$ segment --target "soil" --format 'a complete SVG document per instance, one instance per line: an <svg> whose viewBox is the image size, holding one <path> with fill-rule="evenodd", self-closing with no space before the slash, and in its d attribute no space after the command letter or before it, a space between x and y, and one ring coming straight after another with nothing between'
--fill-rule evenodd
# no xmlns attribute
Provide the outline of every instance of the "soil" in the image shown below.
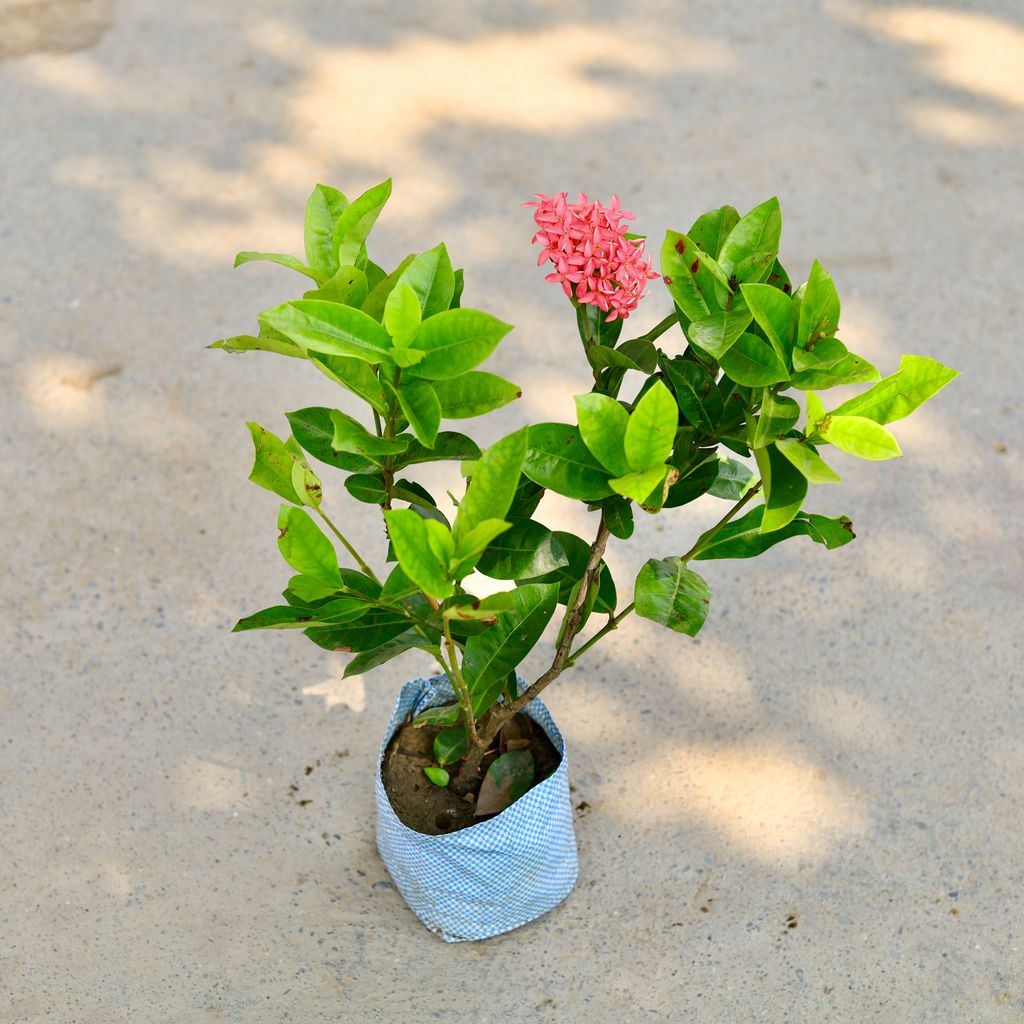
<svg viewBox="0 0 1024 1024"><path fill-rule="evenodd" d="M467 828L494 816L475 816L475 806L479 784L466 797L460 797L449 788L436 786L423 773L423 767L436 763L433 753L433 740L441 728L436 726L413 727L410 719L397 730L386 750L381 770L385 789L396 815L407 827L426 835L441 835ZM510 738L516 746L533 752L536 768L534 785L549 777L558 767L561 757L542 728L526 715L520 712L499 736L482 761L483 775L489 763L506 750ZM446 768L454 780L458 774L461 763Z"/></svg>

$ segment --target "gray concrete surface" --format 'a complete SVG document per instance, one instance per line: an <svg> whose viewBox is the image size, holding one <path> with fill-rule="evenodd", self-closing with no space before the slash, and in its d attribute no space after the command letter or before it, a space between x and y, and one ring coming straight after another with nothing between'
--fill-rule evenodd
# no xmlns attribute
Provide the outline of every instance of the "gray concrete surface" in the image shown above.
<svg viewBox="0 0 1024 1024"><path fill-rule="evenodd" d="M0 738L0 1020L8 1024L379 1021L1010 1022L1024 1020L1020 560L1021 267L1024 263L1024 26L1020 4L740 3L521 4L0 0L0 334L3 518ZM399 683L430 668L412 655L363 680L339 682L341 662L291 634L227 634L236 616L273 602L286 574L275 549L275 497L248 485L248 417L280 430L283 411L339 397L300 365L203 351L209 339L250 329L257 311L295 293L285 269L229 266L237 248L299 250L302 202L316 179L356 192L390 173L397 189L374 243L384 264L444 238L468 273L467 300L518 324L492 365L524 385L525 397L480 430L485 441L532 419L571 415L570 394L588 385L561 295L536 272L524 199L535 190L617 191L653 234L728 200L746 209L776 191L784 203L784 259L794 272L820 256L840 284L847 342L890 371L903 351L928 353L964 371L953 389L897 431L907 458L878 466L842 459L843 486L816 494L817 508L853 516L858 542L833 554L796 540L756 562L707 564L714 610L697 643L637 621L549 693L571 747L582 869L576 893L543 920L496 941L447 948L419 926L390 887L373 845L370 778L380 731ZM637 543L610 556L623 587L646 557L678 553L720 508L701 503L641 525ZM327 474L327 503L378 558L381 535ZM547 500L547 521L587 528L571 509ZM660 295L640 307L641 330L664 315Z"/></svg>

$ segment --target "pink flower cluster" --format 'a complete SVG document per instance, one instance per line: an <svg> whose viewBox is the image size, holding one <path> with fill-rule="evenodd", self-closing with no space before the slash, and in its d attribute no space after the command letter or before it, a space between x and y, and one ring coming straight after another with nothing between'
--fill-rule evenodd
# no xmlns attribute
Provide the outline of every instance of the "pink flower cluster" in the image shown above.
<svg viewBox="0 0 1024 1024"><path fill-rule="evenodd" d="M571 204L565 191L550 197L537 193L536 200L522 205L535 208L534 219L539 230L532 241L543 246L537 265L550 261L556 269L545 277L547 281L560 283L566 295L582 303L593 305L608 313L607 322L627 318L646 294L644 289L648 280L660 277L651 268L651 259L644 259L644 241L627 239L623 221L634 219L634 214L621 209L620 199L614 195L609 208L580 192L577 202Z"/></svg>

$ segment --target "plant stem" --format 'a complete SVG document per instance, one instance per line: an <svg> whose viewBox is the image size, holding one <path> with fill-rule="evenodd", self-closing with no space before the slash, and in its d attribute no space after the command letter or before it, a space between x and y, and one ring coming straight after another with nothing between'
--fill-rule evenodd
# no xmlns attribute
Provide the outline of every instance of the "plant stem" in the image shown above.
<svg viewBox="0 0 1024 1024"><path fill-rule="evenodd" d="M352 557L356 560L363 572L376 582L380 584L380 581L369 566L321 508L317 510L322 519L344 546Z"/></svg>
<svg viewBox="0 0 1024 1024"><path fill-rule="evenodd" d="M504 724L509 721L544 689L560 675L569 662L570 648L583 623L582 611L598 571L610 534L602 514L597 535L593 543L577 595L571 606L567 608L563 624L562 636L550 668L511 703L493 709L483 733L484 743L490 743Z"/></svg>
<svg viewBox="0 0 1024 1024"><path fill-rule="evenodd" d="M610 632L616 629L623 619L633 612L635 603L631 603L620 612L610 618L608 623L589 640L582 645L575 651L571 653L566 663L566 667L570 667L575 664L576 660Z"/></svg>
<svg viewBox="0 0 1024 1024"><path fill-rule="evenodd" d="M762 481L758 480L732 507L716 524L703 534L681 558L684 563L690 561L706 547L709 541L749 503L761 489Z"/></svg>
<svg viewBox="0 0 1024 1024"><path fill-rule="evenodd" d="M456 648L451 635L449 622L448 618L443 618L443 623L445 642L450 664L450 676L455 687L459 692L460 701L464 710L468 732L471 740L476 748L482 752L484 747L484 742L477 730L473 712L471 695L457 662Z"/></svg>
<svg viewBox="0 0 1024 1024"><path fill-rule="evenodd" d="M673 312L666 317L647 333L634 340L641 341L648 341L653 342L678 322L678 312Z"/></svg>

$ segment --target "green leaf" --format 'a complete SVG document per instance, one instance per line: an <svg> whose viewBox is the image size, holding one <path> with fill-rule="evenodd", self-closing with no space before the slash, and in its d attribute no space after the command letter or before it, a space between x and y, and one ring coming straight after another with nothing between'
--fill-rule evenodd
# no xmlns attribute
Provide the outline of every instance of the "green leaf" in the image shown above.
<svg viewBox="0 0 1024 1024"><path fill-rule="evenodd" d="M472 439L460 433L443 431L437 435L433 448L427 448L415 440L410 440L406 449L399 455L392 459L393 468L397 470L411 465L435 461L450 461L473 460L480 457L480 450Z"/></svg>
<svg viewBox="0 0 1024 1024"><path fill-rule="evenodd" d="M327 377L364 400L381 415L387 415L387 403L381 383L371 365L359 359L342 356L333 356L321 353L314 357L310 357L310 362Z"/></svg>
<svg viewBox="0 0 1024 1024"><path fill-rule="evenodd" d="M669 468L662 464L640 472L634 472L612 479L608 482L615 492L640 504L644 502L665 480Z"/></svg>
<svg viewBox="0 0 1024 1024"><path fill-rule="evenodd" d="M803 290L802 294L796 340L797 347L801 349L813 348L821 338L834 334L838 328L840 313L840 301L831 277L819 262L815 260L808 280Z"/></svg>
<svg viewBox="0 0 1024 1024"><path fill-rule="evenodd" d="M612 473L622 477L630 472L630 466L625 455L624 440L630 417L627 411L618 401L606 395L591 392L587 394L574 396L580 434L589 451Z"/></svg>
<svg viewBox="0 0 1024 1024"><path fill-rule="evenodd" d="M355 263L362 252L367 237L391 194L392 186L391 178L365 192L344 209L334 226L334 243L339 265Z"/></svg>
<svg viewBox="0 0 1024 1024"><path fill-rule="evenodd" d="M751 446L755 448L765 447L787 433L799 419L800 407L794 399L775 395L767 392L761 406Z"/></svg>
<svg viewBox="0 0 1024 1024"><path fill-rule="evenodd" d="M691 343L716 360L721 360L742 335L750 323L752 318L750 310L742 300L737 300L730 310L716 310L705 317L691 323L687 334Z"/></svg>
<svg viewBox="0 0 1024 1024"><path fill-rule="evenodd" d="M603 512L605 523L612 535L619 539L628 539L632 536L634 529L634 522L632 509L629 502L621 497L616 497L604 503Z"/></svg>
<svg viewBox="0 0 1024 1024"><path fill-rule="evenodd" d="M690 229L689 236L697 247L697 257L700 262L701 253L716 260L715 270L702 261L696 272L697 284L702 294L706 298L710 311L717 307L716 290L716 269L721 278L728 279L716 263L726 239L739 219L739 213L732 207L727 205L705 213L698 217Z"/></svg>
<svg viewBox="0 0 1024 1024"><path fill-rule="evenodd" d="M310 267L295 257L286 254L245 251L237 253L234 264L236 268L247 263L260 261L275 263L296 271L320 283L326 279L325 275Z"/></svg>
<svg viewBox="0 0 1024 1024"><path fill-rule="evenodd" d="M441 380L455 378L471 370L486 359L505 335L512 330L511 326L484 312L468 309L455 309L441 312L424 321L416 337L416 347L427 354L411 371L416 376L432 380Z"/></svg>
<svg viewBox="0 0 1024 1024"><path fill-rule="evenodd" d="M360 653L347 664L342 678L348 678L365 673L412 649L428 649L429 645L416 630L410 629L389 640L377 647Z"/></svg>
<svg viewBox="0 0 1024 1024"><path fill-rule="evenodd" d="M522 472L540 486L570 498L593 501L609 496L613 493L608 483L609 474L587 448L576 426L556 423L543 423L528 427L528 449Z"/></svg>
<svg viewBox="0 0 1024 1024"><path fill-rule="evenodd" d="M594 368L614 367L648 373L652 371L657 357L657 350L653 344L643 339L633 339L618 349L597 345L590 346L586 352L589 361Z"/></svg>
<svg viewBox="0 0 1024 1024"><path fill-rule="evenodd" d="M780 529L791 521L799 511L808 489L808 481L804 474L774 447L757 450L758 465L762 468L762 478L765 494L765 511L761 525L762 533L768 533ZM765 458L769 472L764 472Z"/></svg>
<svg viewBox="0 0 1024 1024"><path fill-rule="evenodd" d="M806 444L795 438L787 438L776 441L776 449L806 477L809 483L818 484L838 483L840 478L824 461L821 457Z"/></svg>
<svg viewBox="0 0 1024 1024"><path fill-rule="evenodd" d="M391 336L396 347L406 347L412 343L420 327L422 316L422 312L418 296L409 285L399 281L392 290L385 304L383 316L383 325Z"/></svg>
<svg viewBox="0 0 1024 1024"><path fill-rule="evenodd" d="M518 587L512 594L513 609L499 615L495 624L484 632L468 638L465 645L462 669L470 693L474 715L478 716L493 704L501 692L507 675L512 672L538 641L555 609L558 592L558 585L534 583Z"/></svg>
<svg viewBox="0 0 1024 1024"><path fill-rule="evenodd" d="M509 611L513 608L513 592L501 592L479 600L470 594L459 594L447 602L443 610L443 615L446 619L463 622L476 621L490 623L495 622L498 614Z"/></svg>
<svg viewBox="0 0 1024 1024"><path fill-rule="evenodd" d="M360 653L376 650L408 629L409 621L405 615L382 610L369 612L357 621L333 628L314 628L305 630L304 635L324 650Z"/></svg>
<svg viewBox="0 0 1024 1024"><path fill-rule="evenodd" d="M441 244L415 257L403 273L399 282L411 288L418 300L422 310L422 318L426 319L449 309L454 296L455 277L450 258L445 245Z"/></svg>
<svg viewBox="0 0 1024 1024"><path fill-rule="evenodd" d="M452 419L475 417L503 406L521 396L522 392L518 386L494 374L478 371L471 371L458 377L437 381L433 385L441 405L442 417Z"/></svg>
<svg viewBox="0 0 1024 1024"><path fill-rule="evenodd" d="M597 347L613 349L621 333L624 324L621 318L611 322L607 322L608 313L593 305L581 302L576 308L577 324L580 336L587 350Z"/></svg>
<svg viewBox="0 0 1024 1024"><path fill-rule="evenodd" d="M296 575L289 580L289 584L283 595L290 604L299 607L314 606L337 594L339 586L339 580L334 580L328 584L304 575Z"/></svg>
<svg viewBox="0 0 1024 1024"><path fill-rule="evenodd" d="M830 414L817 426L819 435L839 449L860 458L875 461L881 461L900 456L902 453L894 437L880 424L866 417Z"/></svg>
<svg viewBox="0 0 1024 1024"><path fill-rule="evenodd" d="M819 397L813 391L808 391L806 399L806 420L805 435L810 436L816 432L817 424L824 418L825 414L823 405Z"/></svg>
<svg viewBox="0 0 1024 1024"><path fill-rule="evenodd" d="M248 426L254 446L254 462L249 478L253 482L298 505L319 506L322 490L321 483L302 456L297 443L285 443L255 422L248 422Z"/></svg>
<svg viewBox="0 0 1024 1024"><path fill-rule="evenodd" d="M719 498L734 502L739 500L749 489L754 480L754 473L744 464L722 456L718 456L717 473L714 481L708 489L708 493Z"/></svg>
<svg viewBox="0 0 1024 1024"><path fill-rule="evenodd" d="M679 507L697 499L708 491L716 481L718 470L718 458L714 457L688 469L669 487L662 507L669 508Z"/></svg>
<svg viewBox="0 0 1024 1024"><path fill-rule="evenodd" d="M291 357L305 359L308 355L293 343L265 325L261 325L260 336L240 335L219 340L212 343L206 348L224 350L229 352L264 351Z"/></svg>
<svg viewBox="0 0 1024 1024"><path fill-rule="evenodd" d="M306 208L304 232L305 253L308 264L322 274L325 280L333 275L339 268L335 242L335 227L349 204L343 193L329 186L318 184L310 195Z"/></svg>
<svg viewBox="0 0 1024 1024"><path fill-rule="evenodd" d="M794 369L798 372L814 369L822 370L833 367L849 355L848 349L839 339L832 337L825 337L818 340L812 348L806 349L795 348L792 353L792 361Z"/></svg>
<svg viewBox="0 0 1024 1024"><path fill-rule="evenodd" d="M750 310L755 321L765 333L770 343L783 362L788 366L793 348L793 338L796 319L794 303L788 294L770 284L748 283L740 286L743 298Z"/></svg>
<svg viewBox="0 0 1024 1024"><path fill-rule="evenodd" d="M744 333L721 359L720 363L723 371L729 378L742 385L750 387L762 387L787 380L789 376L785 364L770 344L758 336L751 333Z"/></svg>
<svg viewBox="0 0 1024 1024"><path fill-rule="evenodd" d="M427 523L418 513L410 509L399 509L384 511L390 538L399 563L404 573L428 595L436 600L442 600L455 592L447 573L447 567L442 565L431 547Z"/></svg>
<svg viewBox="0 0 1024 1024"><path fill-rule="evenodd" d="M474 466L470 483L459 507L453 530L459 555L467 554L461 543L471 531L486 520L502 520L508 512L515 494L527 449L527 432L524 428L500 440L486 449Z"/></svg>
<svg viewBox="0 0 1024 1024"><path fill-rule="evenodd" d="M500 813L519 799L530 789L533 784L536 769L533 755L530 750L513 750L502 754L491 763L482 783L476 802L475 816L481 817Z"/></svg>
<svg viewBox="0 0 1024 1024"><path fill-rule="evenodd" d="M435 736L433 744L434 757L441 766L453 764L465 757L467 750L466 730L460 726L442 730Z"/></svg>
<svg viewBox="0 0 1024 1024"><path fill-rule="evenodd" d="M675 303L691 321L705 319L715 308L713 297L713 286L702 288L698 273L701 267L695 242L685 234L669 230L662 247L660 266L664 282Z"/></svg>
<svg viewBox="0 0 1024 1024"><path fill-rule="evenodd" d="M865 392L839 405L831 415L864 417L880 424L886 424L906 417L958 376L958 372L930 358L904 354L897 372L884 379Z"/></svg>
<svg viewBox="0 0 1024 1024"><path fill-rule="evenodd" d="M448 706L428 708L419 714L413 721L413 726L417 728L430 725L447 726L456 724L461 717L462 709L459 704L448 705Z"/></svg>
<svg viewBox="0 0 1024 1024"><path fill-rule="evenodd" d="M487 518L459 537L455 556L457 560L453 568L453 575L460 580L474 569L479 558L487 547L499 536L508 530L511 524L503 519Z"/></svg>
<svg viewBox="0 0 1024 1024"><path fill-rule="evenodd" d="M382 474L360 474L349 475L344 482L345 488L355 500L372 505L382 505L387 499L387 495Z"/></svg>
<svg viewBox="0 0 1024 1024"><path fill-rule="evenodd" d="M297 572L327 586L337 587L341 581L336 553L332 544L306 512L299 508L291 506L282 506L278 518L278 546L285 561Z"/></svg>
<svg viewBox="0 0 1024 1024"><path fill-rule="evenodd" d="M520 583L558 583L558 603L565 605L569 603L573 589L584 574L591 552L590 544L577 536L563 531L556 531L553 536L563 550L567 563L540 577L522 579ZM617 595L614 579L603 560L600 564L600 582L594 606L599 614L613 614L617 603Z"/></svg>
<svg viewBox="0 0 1024 1024"><path fill-rule="evenodd" d="M415 258L415 254L410 254L399 264L397 268L380 281L373 285L362 306L364 312L378 322L382 322L384 309L391 292Z"/></svg>
<svg viewBox="0 0 1024 1024"><path fill-rule="evenodd" d="M409 442L401 438L394 439L379 437L371 433L355 419L337 410L330 410L330 419L334 429L333 439L331 443L334 450L353 453L373 460L379 457L404 452Z"/></svg>
<svg viewBox="0 0 1024 1024"><path fill-rule="evenodd" d="M249 630L306 627L316 615L315 609L287 605L271 607L239 620L233 628L231 632L240 632Z"/></svg>
<svg viewBox="0 0 1024 1024"><path fill-rule="evenodd" d="M692 360L678 356L670 360L664 360L662 366L665 374L675 393L678 404L688 422L706 434L711 434L721 419L724 409L721 392L716 387L715 380L705 368Z"/></svg>
<svg viewBox="0 0 1024 1024"><path fill-rule="evenodd" d="M529 519L519 519L513 521L509 529L491 543L481 557L476 567L477 571L493 579L509 580L526 579L544 575L569 564L564 550L551 531L541 524Z"/></svg>
<svg viewBox="0 0 1024 1024"><path fill-rule="evenodd" d="M758 282L767 277L778 254L782 223L782 219L778 199L773 197L753 209L738 221L723 244L718 260L726 276L739 282ZM716 289L716 296L720 304L724 304L727 298L725 290L719 285Z"/></svg>
<svg viewBox="0 0 1024 1024"><path fill-rule="evenodd" d="M673 449L678 421L678 408L672 393L664 383L658 379L646 392L630 414L624 437L626 460L633 471L642 472L664 464Z"/></svg>
<svg viewBox="0 0 1024 1024"><path fill-rule="evenodd" d="M764 509L763 504L753 509L742 517L729 523L708 540L707 545L695 556L695 560L706 560L756 557L782 541L795 536L807 536L830 549L842 546L854 539L851 522L846 516L835 519L817 515L802 513L784 527L769 533L761 532Z"/></svg>
<svg viewBox="0 0 1024 1024"><path fill-rule="evenodd" d="M331 420L332 410L320 407L310 407L286 414L294 436L304 450L322 462L350 472L363 472L374 468L373 464L364 458L348 452L337 451L333 448L334 426Z"/></svg>
<svg viewBox="0 0 1024 1024"><path fill-rule="evenodd" d="M448 786L450 779L450 774L444 769L433 765L423 766L423 771L427 778L435 785L442 788Z"/></svg>
<svg viewBox="0 0 1024 1024"><path fill-rule="evenodd" d="M302 293L305 300L324 300L360 308L367 295L367 280L364 271L350 265L342 266L321 287Z"/></svg>
<svg viewBox="0 0 1024 1024"><path fill-rule="evenodd" d="M304 350L359 359L371 364L376 364L389 358L391 340L385 329L368 315L355 308L321 300L297 300L264 312L259 319L293 341Z"/></svg>
<svg viewBox="0 0 1024 1024"><path fill-rule="evenodd" d="M851 353L834 366L824 369L817 368L795 373L790 378L791 385L802 390L822 390L841 385L860 383L879 380L879 375L877 369L861 357Z"/></svg>
<svg viewBox="0 0 1024 1024"><path fill-rule="evenodd" d="M436 393L428 381L406 378L401 381L398 391L398 399L403 412L421 444L428 448L432 448L437 438L442 412L440 402Z"/></svg>
<svg viewBox="0 0 1024 1024"><path fill-rule="evenodd" d="M636 579L634 599L636 614L693 637L698 633L706 618L710 599L709 587L704 579L686 566L680 557L662 560L649 560L642 568Z"/></svg>

